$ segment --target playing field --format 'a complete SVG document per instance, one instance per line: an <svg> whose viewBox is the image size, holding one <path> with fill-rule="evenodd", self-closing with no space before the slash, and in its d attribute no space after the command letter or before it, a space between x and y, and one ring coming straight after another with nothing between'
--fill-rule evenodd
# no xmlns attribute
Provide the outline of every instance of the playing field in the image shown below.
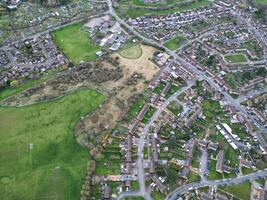
<svg viewBox="0 0 267 200"><path fill-rule="evenodd" d="M139 45L134 45L134 46L124 49L119 53L122 57L130 59L136 59L142 56L142 50Z"/></svg>
<svg viewBox="0 0 267 200"><path fill-rule="evenodd" d="M66 200L79 199L80 195L80 191L86 171L87 162L89 157L88 151L76 143L73 132L74 125L80 117L96 109L105 99L104 95L94 90L81 90L65 97L52 101L24 107L0 107L0 125L1 129L0 134L0 194L2 200L18 199L22 200L37 199L62 199Z"/></svg>
<svg viewBox="0 0 267 200"><path fill-rule="evenodd" d="M225 57L224 57L226 61L230 63L234 63L247 62L247 59L245 55L243 54L232 54L230 55L225 55Z"/></svg>
<svg viewBox="0 0 267 200"><path fill-rule="evenodd" d="M100 50L100 47L96 46L89 38L89 37L88 33L83 30L82 29L83 24L74 24L65 27L54 32L52 34L55 42L59 47L67 56L72 62L77 63L81 62L82 61L89 61L93 60L97 58L96 53L96 52Z"/></svg>

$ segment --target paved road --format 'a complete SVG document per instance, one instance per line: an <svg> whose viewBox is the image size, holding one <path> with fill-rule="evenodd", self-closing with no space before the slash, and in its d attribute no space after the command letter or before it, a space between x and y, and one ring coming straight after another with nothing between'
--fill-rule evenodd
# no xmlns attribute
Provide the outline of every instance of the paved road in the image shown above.
<svg viewBox="0 0 267 200"><path fill-rule="evenodd" d="M200 159L200 171L201 181L206 181L206 179L205 174L207 170L208 156L207 150L206 148L202 150L201 149L201 154L202 152Z"/></svg>
<svg viewBox="0 0 267 200"><path fill-rule="evenodd" d="M230 179L226 179L216 180L212 181L208 180L200 182L197 183L197 182L192 183L183 185L175 190L166 197L166 200L175 200L181 195L185 193L189 190L193 189L198 188L209 186L222 186L229 185L240 184L246 181L250 181L258 179L258 178L267 177L267 169L259 171L248 175L245 175Z"/></svg>
<svg viewBox="0 0 267 200"><path fill-rule="evenodd" d="M130 31L140 38L144 41L150 44L158 47L164 50L175 59L182 65L190 69L197 74L199 79L205 79L215 90L220 92L229 105L231 105L241 112L245 116L253 122L262 132L267 133L267 128L259 124L255 118L249 115L246 109L240 105L239 101L233 98L210 78L205 75L205 73L199 70L184 59L176 54L175 52L168 49L159 43L142 35L129 25L122 19L117 15L112 6L111 0L107 0L110 14L114 16L117 21L124 26ZM247 180L255 179L261 176L266 176L267 172L265 171L261 171L245 176L241 176L237 178L224 180L212 181L204 181L203 179L201 183L194 183L187 185L182 186L174 191L172 198L169 198L172 196L168 196L169 199L175 199L177 195L187 191L189 188L194 186L199 187L209 184L212 185L235 184L240 183ZM144 181L144 171L142 158L142 154L144 146L144 141L145 137L148 132L150 127L164 109L164 106L168 105L169 101L172 97L169 98L154 114L149 122L145 127L144 131L140 139L140 142L138 148L138 163L137 161L138 168L140 191L142 194L145 190ZM150 195L148 193L147 195L143 195L146 199L150 199ZM177 93L173 94L176 95Z"/></svg>
<svg viewBox="0 0 267 200"><path fill-rule="evenodd" d="M247 93L239 96L237 99L237 101L241 103L247 100L249 99L247 98L253 98L264 93L267 93L267 87L264 88L255 90L254 90Z"/></svg>
<svg viewBox="0 0 267 200"><path fill-rule="evenodd" d="M144 162L143 157L143 152L145 144L145 140L149 132L150 128L170 103L171 102L175 100L181 94L186 90L194 85L194 81L190 81L192 82L188 82L188 85L182 88L166 100L157 110L152 116L149 121L144 128L139 140L138 147L138 155L137 164L138 176L139 188L141 188L137 191L122 193L119 195L118 199L122 199L126 197L135 196L143 196L146 200L150 200L151 199L150 195L148 191L146 191L145 182Z"/></svg>

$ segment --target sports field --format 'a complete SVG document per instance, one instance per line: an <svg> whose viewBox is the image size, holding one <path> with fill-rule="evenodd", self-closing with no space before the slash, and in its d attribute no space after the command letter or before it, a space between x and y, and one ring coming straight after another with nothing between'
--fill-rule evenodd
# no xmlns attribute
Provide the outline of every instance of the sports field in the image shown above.
<svg viewBox="0 0 267 200"><path fill-rule="evenodd" d="M0 194L2 200L18 199L22 200L37 199L67 199L65 200L79 199L81 186L85 175L87 163L89 156L88 151L76 143L73 132L74 125L80 117L95 110L105 99L104 95L94 90L81 90L72 94L53 101L22 107L0 107L0 125L1 129L0 134Z"/></svg>
<svg viewBox="0 0 267 200"><path fill-rule="evenodd" d="M89 61L93 60L97 58L96 53L96 52L100 50L100 47L96 46L90 39L88 33L83 30L82 29L83 25L79 23L80 24L75 24L67 26L52 33L54 41L72 62L77 63L81 62L82 61Z"/></svg>
<svg viewBox="0 0 267 200"><path fill-rule="evenodd" d="M142 56L142 50L139 45L134 45L134 46L124 49L119 53L122 57L130 59L136 59Z"/></svg>

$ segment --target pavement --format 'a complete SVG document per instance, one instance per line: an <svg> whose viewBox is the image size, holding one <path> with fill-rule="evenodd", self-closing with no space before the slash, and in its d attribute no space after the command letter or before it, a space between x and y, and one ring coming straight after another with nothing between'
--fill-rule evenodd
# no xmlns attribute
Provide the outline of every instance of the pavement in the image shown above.
<svg viewBox="0 0 267 200"><path fill-rule="evenodd" d="M258 123L256 118L251 116L248 112L245 107L241 106L239 100L235 99L218 85L217 85L213 79L205 75L205 73L199 70L188 62L183 58L177 55L175 51L170 50L161 44L151 39L147 38L141 34L128 24L122 19L117 15L113 8L111 0L107 0L108 5L110 14L122 25L124 26L138 37L144 41L161 49L163 49L183 66L190 69L198 75L198 79L203 79L207 81L215 90L220 92L223 96L225 101L230 105L234 107L255 124L262 133L267 133L267 128L266 128ZM177 199L177 195L182 194L187 191L191 188L196 187L203 187L209 185L228 185L241 183L248 180L254 180L262 176L267 176L267 171L260 171L244 176L240 176L236 178L230 179L225 179L214 181L209 181L205 179L203 175L200 183L196 183L188 184L182 186L178 188L165 199ZM166 101L154 114L151 118L149 122L145 127L138 146L138 159L137 163L138 169L138 177L140 188L139 194L146 199L152 199L148 193L145 193L145 179L142 154L143 154L144 142L146 136L148 132L150 127L166 107L176 96L178 92L177 92ZM248 25L255 33L258 37L261 33L254 29L249 22ZM262 38L263 44L267 45L267 38ZM201 170L205 170L206 166L201 166ZM240 18L240 14L235 14ZM201 159L206 159L204 155ZM131 192L127 194L132 194ZM179 93L183 91L181 90Z"/></svg>
<svg viewBox="0 0 267 200"><path fill-rule="evenodd" d="M244 175L234 178L228 179L214 180L212 181L208 180L200 182L196 182L188 184L183 185L175 190L166 197L166 200L177 200L178 197L183 194L192 189L195 189L203 187L212 186L222 186L239 184L243 183L247 181L252 181L263 177L267 177L267 169L259 171L252 173L248 175Z"/></svg>

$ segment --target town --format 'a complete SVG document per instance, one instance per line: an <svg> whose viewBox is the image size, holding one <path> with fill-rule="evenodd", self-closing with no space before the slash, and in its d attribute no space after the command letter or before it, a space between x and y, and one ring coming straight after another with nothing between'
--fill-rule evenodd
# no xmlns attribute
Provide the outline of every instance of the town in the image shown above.
<svg viewBox="0 0 267 200"><path fill-rule="evenodd" d="M16 1L1 1L0 15L0 120L1 137L0 160L3 165L0 169L0 191L4 199L89 199L176 200L180 199L223 200L239 199L246 200L267 200L267 24L261 7L267 10L267 2L263 1L201 0L184 1L154 0L80 0L59 5L41 7L35 3Z"/></svg>

